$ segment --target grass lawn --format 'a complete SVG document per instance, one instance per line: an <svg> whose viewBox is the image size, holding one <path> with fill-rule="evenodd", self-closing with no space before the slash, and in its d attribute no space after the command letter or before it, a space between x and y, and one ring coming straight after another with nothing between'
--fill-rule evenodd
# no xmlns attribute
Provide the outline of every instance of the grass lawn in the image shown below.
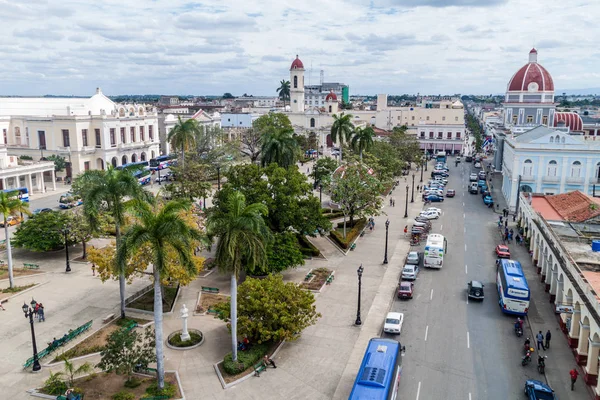
<svg viewBox="0 0 600 400"><path fill-rule="evenodd" d="M20 268L13 268L13 277L32 275L41 273L41 271L37 270L24 269ZM6 266L1 266L0 269L0 280L4 279L8 279L8 267Z"/></svg>
<svg viewBox="0 0 600 400"><path fill-rule="evenodd" d="M196 311L198 313L204 313L213 306L219 303L228 302L229 296L217 294L207 293L201 293L200 300L199 304L197 304Z"/></svg>
<svg viewBox="0 0 600 400"><path fill-rule="evenodd" d="M311 271L314 276L310 282L302 282L300 286L304 289L315 290L319 290L325 283L332 271L326 268L319 268Z"/></svg>
<svg viewBox="0 0 600 400"><path fill-rule="evenodd" d="M11 296L14 294L22 291L37 285L34 283L26 285L22 286L15 286L12 288L8 288L0 290L0 300Z"/></svg>
<svg viewBox="0 0 600 400"><path fill-rule="evenodd" d="M148 311L154 311L154 288L127 306L129 308L131 308ZM177 292L177 287L164 286L162 287L163 301L163 312L167 312L171 310L172 305L175 299Z"/></svg>

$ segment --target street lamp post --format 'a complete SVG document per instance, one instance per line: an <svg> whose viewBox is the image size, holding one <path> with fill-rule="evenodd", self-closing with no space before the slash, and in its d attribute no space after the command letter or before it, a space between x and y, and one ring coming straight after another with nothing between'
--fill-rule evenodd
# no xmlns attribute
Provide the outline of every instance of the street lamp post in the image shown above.
<svg viewBox="0 0 600 400"><path fill-rule="evenodd" d="M157 168L158 174L158 184L161 185L161 173L160 164Z"/></svg>
<svg viewBox="0 0 600 400"><path fill-rule="evenodd" d="M357 315L355 325L360 325L362 324L361 317L361 282L363 270L363 268L362 264L361 264L357 271L358 279L358 296Z"/></svg>
<svg viewBox="0 0 600 400"><path fill-rule="evenodd" d="M65 272L71 272L70 262L69 260L68 241L68 235L69 231L67 227L65 227L67 226L63 227L62 232L64 236L65 247L66 261L66 268Z"/></svg>
<svg viewBox="0 0 600 400"><path fill-rule="evenodd" d="M319 185L319 194L320 204L322 207L322 185Z"/></svg>
<svg viewBox="0 0 600 400"><path fill-rule="evenodd" d="M412 177L412 182L411 199L411 203L414 203L414 187L415 179L415 175L413 172Z"/></svg>
<svg viewBox="0 0 600 400"><path fill-rule="evenodd" d="M34 328L34 319L33 321L34 312L33 308L35 307L36 302L32 299L30 308L26 303L23 304L22 309L26 318L29 318L30 325L32 338L33 350L33 371L36 372L41 370L41 366L39 362L36 342Z"/></svg>
<svg viewBox="0 0 600 400"><path fill-rule="evenodd" d="M424 182L423 181L423 166L424 162L422 159L421 164L421 170L420 183Z"/></svg>
<svg viewBox="0 0 600 400"><path fill-rule="evenodd" d="M407 218L408 216L407 208L408 206L408 195L409 187L410 186L406 185L406 196L405 207L405 211L404 218Z"/></svg>
<svg viewBox="0 0 600 400"><path fill-rule="evenodd" d="M217 173L218 187L218 191L220 191L220 170L221 166L219 165L217 165Z"/></svg>
<svg viewBox="0 0 600 400"><path fill-rule="evenodd" d="M388 218L385 223L386 231L386 232L385 251L384 256L383 264L388 264L388 234L390 222Z"/></svg>

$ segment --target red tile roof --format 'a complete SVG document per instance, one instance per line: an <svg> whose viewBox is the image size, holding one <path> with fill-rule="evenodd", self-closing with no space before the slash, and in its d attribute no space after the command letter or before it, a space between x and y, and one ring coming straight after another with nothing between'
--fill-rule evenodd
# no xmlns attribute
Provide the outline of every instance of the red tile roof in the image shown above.
<svg viewBox="0 0 600 400"><path fill-rule="evenodd" d="M600 206L598 206L598 200L586 195L579 191L570 192L556 195L545 196L548 202L556 212L562 219L562 220L574 222L584 222L595 217L600 216Z"/></svg>

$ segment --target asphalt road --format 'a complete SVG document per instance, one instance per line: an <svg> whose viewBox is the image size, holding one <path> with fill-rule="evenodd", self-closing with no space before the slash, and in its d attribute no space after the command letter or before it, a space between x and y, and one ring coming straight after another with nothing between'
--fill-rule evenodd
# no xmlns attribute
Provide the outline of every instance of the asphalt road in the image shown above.
<svg viewBox="0 0 600 400"><path fill-rule="evenodd" d="M526 379L540 379L535 363L522 367L520 363L522 355L521 347L525 338L517 338L513 331L514 317L505 315L499 310L495 281L495 258L494 249L499 240L497 228L497 214L485 206L480 195L469 194L467 190L469 173L476 171L472 163L462 163L455 167L452 157L448 162L450 173L448 188L457 190L457 196L431 205L443 209L442 217L433 221L431 233L442 233L448 239L448 250L442 270L422 269L415 284L415 292L413 300L395 300L391 310L405 313L405 318L400 340L407 350L403 360L403 374L398 397L405 399L515 399L523 397L523 386ZM471 280L479 280L485 284L485 300L481 302L468 301L466 293L467 282Z"/></svg>

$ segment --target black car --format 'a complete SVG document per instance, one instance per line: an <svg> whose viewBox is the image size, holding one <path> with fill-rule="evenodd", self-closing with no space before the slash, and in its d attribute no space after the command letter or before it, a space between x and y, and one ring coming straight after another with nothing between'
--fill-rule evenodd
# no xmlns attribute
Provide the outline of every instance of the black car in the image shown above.
<svg viewBox="0 0 600 400"><path fill-rule="evenodd" d="M466 156L465 158L465 162L471 162L473 161L473 157L471 156Z"/></svg>
<svg viewBox="0 0 600 400"><path fill-rule="evenodd" d="M484 298L484 286L481 282L473 280L473 281L468 282L468 297L472 299L483 300Z"/></svg>

